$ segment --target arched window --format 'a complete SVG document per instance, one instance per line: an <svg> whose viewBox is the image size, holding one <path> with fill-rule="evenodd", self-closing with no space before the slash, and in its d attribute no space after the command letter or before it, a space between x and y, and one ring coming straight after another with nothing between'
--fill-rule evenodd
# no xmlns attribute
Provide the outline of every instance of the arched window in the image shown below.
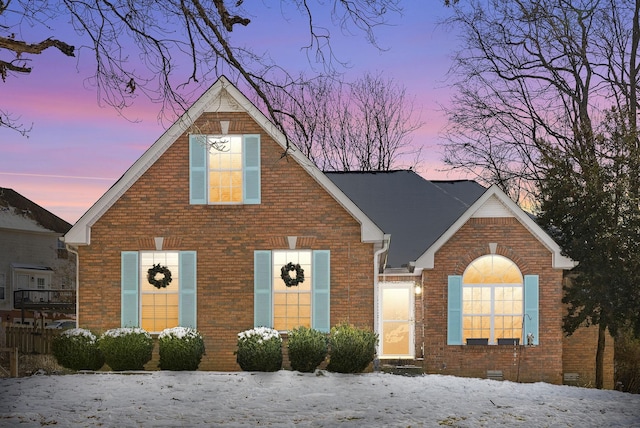
<svg viewBox="0 0 640 428"><path fill-rule="evenodd" d="M490 254L483 256L473 261L464 272L462 279L462 329L463 341L470 339L488 339L489 344L497 344L499 339L519 338L522 342L523 300L523 277L519 269L514 262L503 256Z"/></svg>

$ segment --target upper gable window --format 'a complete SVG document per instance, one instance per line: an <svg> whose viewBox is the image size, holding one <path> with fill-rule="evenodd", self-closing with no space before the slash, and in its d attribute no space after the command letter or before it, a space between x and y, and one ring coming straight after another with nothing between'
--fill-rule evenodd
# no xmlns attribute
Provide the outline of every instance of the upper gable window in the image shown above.
<svg viewBox="0 0 640 428"><path fill-rule="evenodd" d="M208 162L209 185L208 192L208 202L211 204L222 203L242 203L243 199L243 187L242 136L227 136L219 138L207 138L209 147Z"/></svg>
<svg viewBox="0 0 640 428"><path fill-rule="evenodd" d="M259 204L261 195L260 184L260 136L251 134L243 135L227 135L221 136L192 134L189 141L190 151L190 204Z"/></svg>

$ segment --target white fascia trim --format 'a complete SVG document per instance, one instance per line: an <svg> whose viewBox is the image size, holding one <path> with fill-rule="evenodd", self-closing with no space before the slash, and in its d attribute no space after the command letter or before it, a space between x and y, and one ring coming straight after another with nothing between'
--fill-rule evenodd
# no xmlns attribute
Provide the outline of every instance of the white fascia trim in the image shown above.
<svg viewBox="0 0 640 428"><path fill-rule="evenodd" d="M544 245L552 252L552 267L556 269L568 270L576 266L578 263L563 255L560 247L537 223L501 190L494 184L470 207L456 221L441 237L416 260L416 269L434 269L434 264L435 254L473 215L480 208L493 196L497 197L514 216L523 225Z"/></svg>
<svg viewBox="0 0 640 428"><path fill-rule="evenodd" d="M223 75L170 127L76 223L64 238L65 243L73 245L90 245L91 227L148 169L194 122L193 118L198 118L203 113L209 111L227 111L221 101L216 107L216 101L221 100L225 92L243 110L247 112L285 151L287 147L285 137L262 112ZM289 155L297 161L329 194L361 224L361 242L377 242L383 239L384 233L330 180L307 158L296 148L292 144L289 148Z"/></svg>

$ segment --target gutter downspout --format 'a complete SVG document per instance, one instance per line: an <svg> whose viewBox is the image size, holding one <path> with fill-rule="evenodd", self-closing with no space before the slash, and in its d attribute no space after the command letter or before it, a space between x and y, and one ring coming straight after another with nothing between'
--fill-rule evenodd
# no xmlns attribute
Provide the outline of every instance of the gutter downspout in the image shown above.
<svg viewBox="0 0 640 428"><path fill-rule="evenodd" d="M379 259L380 255L387 251L388 251L390 242L391 234L384 234L382 243L383 245L381 249L374 252L374 332L379 334L379 289L378 285L379 281ZM377 356L374 360L374 371L379 371L379 360ZM380 343L378 340L377 351L377 355L380 355L381 347Z"/></svg>
<svg viewBox="0 0 640 428"><path fill-rule="evenodd" d="M78 327L80 326L79 311L79 255L77 251L73 249L72 245L64 243L67 250L68 251L75 255L76 261L75 277L76 305L76 309L75 313L76 319L76 326Z"/></svg>

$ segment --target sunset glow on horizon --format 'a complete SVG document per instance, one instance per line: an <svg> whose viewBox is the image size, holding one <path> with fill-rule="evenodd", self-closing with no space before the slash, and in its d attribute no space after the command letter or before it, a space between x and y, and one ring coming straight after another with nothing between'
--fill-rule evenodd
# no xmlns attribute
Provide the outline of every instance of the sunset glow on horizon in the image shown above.
<svg viewBox="0 0 640 428"><path fill-rule="evenodd" d="M79 58L68 58L56 51L33 57L33 71L28 75L7 77L6 82L0 82L1 109L28 128L32 127L27 138L5 127L0 127L0 187L12 189L70 223L75 223L163 133L169 124L160 124L158 120L159 105L154 104L140 96L132 107L124 110L125 118L112 108L99 106L96 90L87 83L93 72L86 50ZM366 72L379 73L405 87L409 98L415 98L416 109L421 110L421 119L425 124L411 135L412 144L422 148L422 162L416 170L427 179L451 179L466 178L441 172L442 144L439 134L446 122L439 106L449 103L449 90L443 83L450 65L455 41L451 34L435 24L448 12L445 6L420 2L404 2L404 16L394 18L393 26L381 27L377 33L380 45L387 50L381 51L367 43L362 34L340 35L337 56L349 55L351 66L345 73L346 80L354 80ZM258 39L262 45L257 51L267 46L287 58L288 63L301 64L301 69L308 69L306 55L297 48L291 48L291 37L271 32L270 40ZM247 36L254 23L260 29L260 20L254 16L254 22L247 27ZM278 51L279 42L289 50ZM286 69L293 74L298 72L291 67ZM339 29L331 29L338 36Z"/></svg>

